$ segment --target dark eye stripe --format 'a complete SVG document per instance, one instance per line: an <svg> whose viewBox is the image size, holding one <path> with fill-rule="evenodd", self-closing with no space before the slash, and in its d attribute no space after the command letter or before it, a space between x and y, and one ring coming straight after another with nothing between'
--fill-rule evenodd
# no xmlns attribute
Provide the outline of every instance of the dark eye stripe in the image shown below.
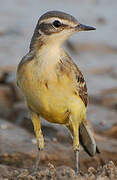
<svg viewBox="0 0 117 180"><path fill-rule="evenodd" d="M38 27L38 33L40 29L40 32L45 33L43 34L49 35L53 33L56 33L61 31L65 28L67 28L67 25L63 24L62 24L58 27L56 27L52 24L54 23L43 23L45 22L41 23Z"/></svg>
<svg viewBox="0 0 117 180"><path fill-rule="evenodd" d="M54 30L53 24L51 24L47 23L49 24L43 23L39 25L39 28L44 34L49 35L53 33L56 33L55 28Z"/></svg>

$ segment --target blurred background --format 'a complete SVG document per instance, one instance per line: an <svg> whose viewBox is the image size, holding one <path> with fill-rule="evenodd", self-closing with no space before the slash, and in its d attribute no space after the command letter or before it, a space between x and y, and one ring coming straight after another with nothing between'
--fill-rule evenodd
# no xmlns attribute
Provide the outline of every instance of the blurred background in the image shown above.
<svg viewBox="0 0 117 180"><path fill-rule="evenodd" d="M102 154L93 158L88 157L81 149L80 162L81 170L87 173L87 169L91 166L96 168L111 160L117 165L117 144L116 140L117 136L117 20L116 22L117 14L117 0L69 0L34 0L36 1L28 0L0 0L0 145L0 162L5 168L8 166L18 168L29 168L33 165L36 154L36 142L34 136L32 124L20 90L17 88L16 81L16 72L17 66L21 59L28 51L31 38L38 19L44 13L51 10L57 10L66 12L76 17L80 23L96 27L96 31L86 32L80 32L71 37L64 45L64 47L83 73L87 83L89 96L89 102L87 118L90 126L94 132L95 138ZM66 165L73 168L73 161L72 142L69 134L65 128L58 125L50 124L43 120L42 123L43 132L45 137L46 145L44 152L41 153L41 164L43 168L50 162L56 166ZM4 170L0 167L0 174Z"/></svg>

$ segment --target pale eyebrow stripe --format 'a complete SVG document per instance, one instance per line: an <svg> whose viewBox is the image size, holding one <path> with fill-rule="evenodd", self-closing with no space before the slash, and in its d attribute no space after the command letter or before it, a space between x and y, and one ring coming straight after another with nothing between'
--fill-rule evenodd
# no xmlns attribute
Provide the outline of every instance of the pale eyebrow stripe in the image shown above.
<svg viewBox="0 0 117 180"><path fill-rule="evenodd" d="M45 19L40 21L39 24L44 23L50 23L51 24L56 20L60 21L62 24L66 24L69 25L74 26L78 25L73 22L68 20L57 18L59 17L53 17L51 18Z"/></svg>
<svg viewBox="0 0 117 180"><path fill-rule="evenodd" d="M60 21L62 23L61 19L54 17L46 19L40 21L39 24L47 22L45 23L52 23L56 20Z"/></svg>

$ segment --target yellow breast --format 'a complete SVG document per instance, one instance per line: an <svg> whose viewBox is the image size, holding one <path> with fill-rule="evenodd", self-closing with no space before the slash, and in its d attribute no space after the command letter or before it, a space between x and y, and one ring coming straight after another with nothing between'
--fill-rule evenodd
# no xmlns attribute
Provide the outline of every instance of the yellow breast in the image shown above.
<svg viewBox="0 0 117 180"><path fill-rule="evenodd" d="M19 73L18 71L18 81L23 92L26 98L27 103L30 108L35 112L36 112L41 116L50 122L62 124L66 124L68 119L67 118L72 107L76 110L82 106L85 111L85 107L84 104L80 98L73 93L72 80L67 75L63 73L58 75L55 69L55 64L45 64L40 66L37 61L31 61L31 62L27 64L23 67L21 69Z"/></svg>
<svg viewBox="0 0 117 180"><path fill-rule="evenodd" d="M67 100L69 95L68 95L67 91L64 90L65 86L64 82L62 86L61 87L59 80L58 82L57 75L52 71L52 67L50 67L50 69L47 68L39 70L39 67L34 64L34 62L31 62L31 63L24 67L18 76L20 86L26 98L26 100L28 104L28 106L44 118L51 122L59 123L63 123L64 124L68 115L68 113L66 103Z"/></svg>

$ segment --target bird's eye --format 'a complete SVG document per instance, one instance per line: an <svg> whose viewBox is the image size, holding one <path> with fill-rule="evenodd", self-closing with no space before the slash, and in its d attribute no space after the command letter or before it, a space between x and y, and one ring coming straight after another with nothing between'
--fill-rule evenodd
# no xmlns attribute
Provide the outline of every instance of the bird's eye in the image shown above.
<svg viewBox="0 0 117 180"><path fill-rule="evenodd" d="M53 25L57 28L61 26L61 22L57 20L56 19L53 23Z"/></svg>

